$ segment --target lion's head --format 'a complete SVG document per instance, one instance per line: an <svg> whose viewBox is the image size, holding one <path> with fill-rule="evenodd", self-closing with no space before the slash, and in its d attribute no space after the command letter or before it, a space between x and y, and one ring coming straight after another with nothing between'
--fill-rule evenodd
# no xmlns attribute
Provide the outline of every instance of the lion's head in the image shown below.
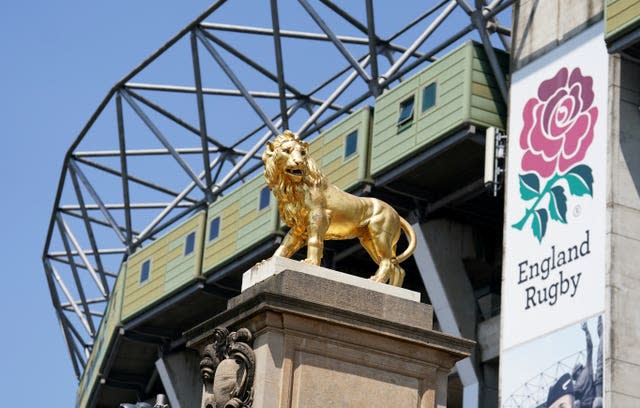
<svg viewBox="0 0 640 408"><path fill-rule="evenodd" d="M314 161L308 154L308 143L301 140L293 133L288 130L277 136L273 142L268 142L262 158L265 165L265 178L270 189L277 195L279 190L289 185L294 185L302 183L309 184L316 184L324 182L325 178Z"/></svg>

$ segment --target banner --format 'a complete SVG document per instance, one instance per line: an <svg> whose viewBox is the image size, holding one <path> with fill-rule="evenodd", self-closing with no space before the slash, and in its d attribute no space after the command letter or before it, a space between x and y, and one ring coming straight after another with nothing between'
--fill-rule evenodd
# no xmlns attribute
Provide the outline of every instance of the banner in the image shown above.
<svg viewBox="0 0 640 408"><path fill-rule="evenodd" d="M527 342L544 342L544 337L599 315L604 311L605 263L607 110L608 58L601 24L585 31L549 53L512 74L511 83L506 180L502 300L501 311L501 397L503 407L507 407L504 378L514 378L516 368L508 361L520 352L536 345Z"/></svg>

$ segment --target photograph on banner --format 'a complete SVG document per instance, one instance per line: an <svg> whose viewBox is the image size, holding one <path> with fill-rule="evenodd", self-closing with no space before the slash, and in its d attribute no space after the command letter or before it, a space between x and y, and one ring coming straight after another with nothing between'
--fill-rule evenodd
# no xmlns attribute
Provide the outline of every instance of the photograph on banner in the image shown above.
<svg viewBox="0 0 640 408"><path fill-rule="evenodd" d="M511 349L501 356L503 366L511 375L502 379L502 408L599 408L603 406L603 350L604 344L602 315L598 315L537 339L520 345Z"/></svg>
<svg viewBox="0 0 640 408"><path fill-rule="evenodd" d="M513 73L511 86L506 188L502 301L502 351L585 318L602 312L604 307L606 197L606 169L608 57L603 39L602 27L595 25L552 51Z"/></svg>

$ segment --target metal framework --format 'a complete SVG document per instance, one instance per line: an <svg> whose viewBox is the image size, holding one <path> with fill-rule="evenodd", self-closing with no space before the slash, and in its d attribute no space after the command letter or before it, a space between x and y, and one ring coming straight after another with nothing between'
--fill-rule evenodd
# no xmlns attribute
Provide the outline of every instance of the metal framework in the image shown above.
<svg viewBox="0 0 640 408"><path fill-rule="evenodd" d="M587 351L583 350L570 355L556 362L528 380L521 386L505 399L504 406L506 408L542 407L545 406L549 390L558 379L565 373L571 373L577 363L586 364L586 359Z"/></svg>
<svg viewBox="0 0 640 408"><path fill-rule="evenodd" d="M512 0L442 0L409 4L375 3L371 0L338 4L329 0L267 1L251 3L252 13L246 13L247 2L220 0L212 6L115 85L104 98L68 150L63 165L42 256L46 279L76 375L80 376L86 364L118 271L127 256L156 238L166 228L219 198L260 170L259 150L270 137L284 129L292 129L304 137L311 137L326 126L364 104L373 104L374 98L470 37L483 43L500 91L506 100L508 85L492 48L510 49L510 27L501 25L499 18L510 20ZM265 21L256 22L257 16L264 16ZM245 18L236 25L228 22Z"/></svg>

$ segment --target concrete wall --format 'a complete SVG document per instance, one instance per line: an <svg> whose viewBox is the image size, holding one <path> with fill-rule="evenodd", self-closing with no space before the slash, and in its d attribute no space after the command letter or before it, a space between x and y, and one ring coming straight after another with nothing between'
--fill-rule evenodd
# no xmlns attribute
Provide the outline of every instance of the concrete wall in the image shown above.
<svg viewBox="0 0 640 408"><path fill-rule="evenodd" d="M609 98L610 102L609 123L610 129L608 150L609 178L607 205L608 209L608 260L606 282L606 309L605 322L608 336L605 351L605 402L607 407L635 407L640 405L640 349L637 345L640 329L640 275L638 268L640 261L640 77L640 64L615 56L610 57L610 77Z"/></svg>
<svg viewBox="0 0 640 408"><path fill-rule="evenodd" d="M600 0L519 0L514 8L513 17L512 70L516 70L543 54L563 43L594 23L602 24L604 1Z"/></svg>

